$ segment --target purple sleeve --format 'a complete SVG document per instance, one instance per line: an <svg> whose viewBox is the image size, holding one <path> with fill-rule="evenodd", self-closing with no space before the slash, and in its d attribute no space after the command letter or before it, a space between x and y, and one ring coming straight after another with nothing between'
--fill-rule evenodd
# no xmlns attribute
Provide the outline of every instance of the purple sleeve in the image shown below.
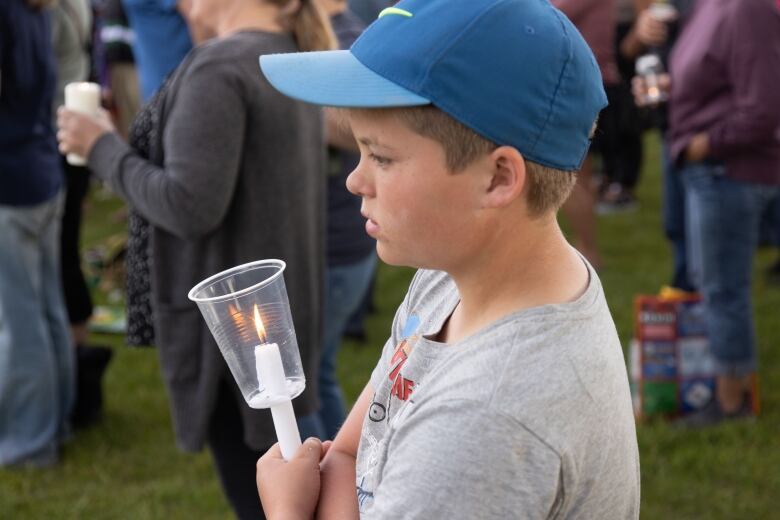
<svg viewBox="0 0 780 520"><path fill-rule="evenodd" d="M780 96L776 94L780 82L780 15L770 3L749 0L736 2L732 20L732 29L729 36L728 54L725 58L728 76L732 87L734 110L709 129L710 153L714 158L723 158L731 154L741 152L772 140L780 123Z"/></svg>

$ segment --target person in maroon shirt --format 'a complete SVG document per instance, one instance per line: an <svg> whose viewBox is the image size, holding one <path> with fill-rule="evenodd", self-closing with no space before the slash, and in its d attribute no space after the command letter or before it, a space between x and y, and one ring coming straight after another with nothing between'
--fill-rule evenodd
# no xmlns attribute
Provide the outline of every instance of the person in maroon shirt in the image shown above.
<svg viewBox="0 0 780 520"><path fill-rule="evenodd" d="M772 0L699 0L670 57L669 143L672 160L680 166L686 199L686 220L690 275L703 296L706 322L718 373L716 399L703 410L680 421L691 427L704 426L750 414L749 381L756 368L755 342L750 297L750 281L753 253L758 241L759 220L763 211L780 190L780 98L776 91L780 78L780 16Z"/></svg>

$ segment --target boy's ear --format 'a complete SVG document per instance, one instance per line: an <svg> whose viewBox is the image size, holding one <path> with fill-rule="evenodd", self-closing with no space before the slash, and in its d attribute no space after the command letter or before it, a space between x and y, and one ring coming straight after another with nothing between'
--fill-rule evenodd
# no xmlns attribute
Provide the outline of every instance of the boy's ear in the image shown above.
<svg viewBox="0 0 780 520"><path fill-rule="evenodd" d="M526 168L524 158L516 148L508 146L502 146L495 149L490 155L491 172L488 187L484 194L486 206L496 208L507 206L520 197L526 183Z"/></svg>

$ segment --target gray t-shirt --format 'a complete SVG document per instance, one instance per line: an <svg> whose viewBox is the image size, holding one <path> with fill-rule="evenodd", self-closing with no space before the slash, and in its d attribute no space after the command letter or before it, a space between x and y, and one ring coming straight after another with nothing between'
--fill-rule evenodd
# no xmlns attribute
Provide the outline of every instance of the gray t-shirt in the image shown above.
<svg viewBox="0 0 780 520"><path fill-rule="evenodd" d="M616 519L639 518L640 487L638 450L625 363L616 331L597 275L589 265L590 281L584 294L574 302L533 308L510 314L463 341L447 345L432 340L460 300L453 280L443 272L418 271L395 318L391 336L370 379L376 395L364 421L357 460L356 481L361 518L583 518Z"/></svg>

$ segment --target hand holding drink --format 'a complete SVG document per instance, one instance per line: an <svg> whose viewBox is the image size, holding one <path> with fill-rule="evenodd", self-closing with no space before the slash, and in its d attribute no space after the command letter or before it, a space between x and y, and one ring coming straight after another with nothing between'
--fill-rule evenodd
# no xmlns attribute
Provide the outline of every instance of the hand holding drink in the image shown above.
<svg viewBox="0 0 780 520"><path fill-rule="evenodd" d="M95 83L85 82L78 82L65 85L65 107L73 111L85 114L93 117L97 117L99 112L101 96L101 90L99 85ZM67 162L72 165L81 166L86 164L85 158L74 153L67 153Z"/></svg>
<svg viewBox="0 0 780 520"><path fill-rule="evenodd" d="M636 75L632 81L632 90L637 106L643 107L654 106L667 101L669 96L670 81L669 76L665 71L660 59L656 54L648 54L638 58L636 64Z"/></svg>
<svg viewBox="0 0 780 520"><path fill-rule="evenodd" d="M667 43L672 25L677 21L679 14L676 8L667 2L653 2L648 8L641 12L637 18L635 30L637 39L646 47L659 47Z"/></svg>
<svg viewBox="0 0 780 520"><path fill-rule="evenodd" d="M644 107L656 106L668 100L670 81L660 57L658 49L638 57L635 65L636 75L632 81L632 90L637 106ZM636 36L642 44L650 48L659 47L667 42L672 24L677 21L679 14L675 7L665 0L657 0L639 15L636 25Z"/></svg>
<svg viewBox="0 0 780 520"><path fill-rule="evenodd" d="M648 9L652 17L659 22L668 24L677 20L678 16L678 12L676 8L666 1L656 1L650 5Z"/></svg>

